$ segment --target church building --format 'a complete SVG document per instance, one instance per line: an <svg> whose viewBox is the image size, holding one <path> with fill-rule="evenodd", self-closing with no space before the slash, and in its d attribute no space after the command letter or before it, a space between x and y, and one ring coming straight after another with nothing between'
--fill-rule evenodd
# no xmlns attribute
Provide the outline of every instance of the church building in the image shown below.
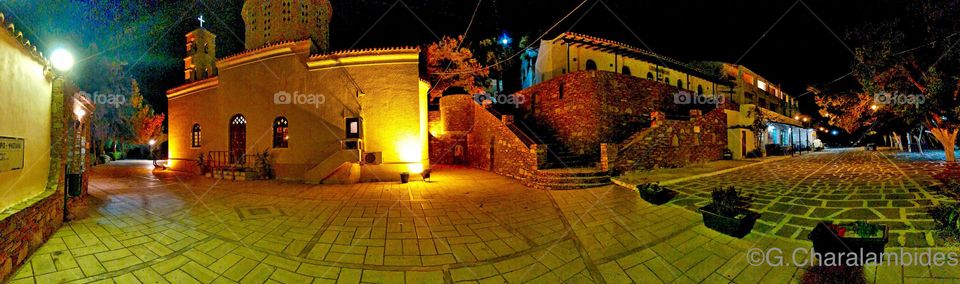
<svg viewBox="0 0 960 284"><path fill-rule="evenodd" d="M257 154L267 152L274 176L279 179L318 183L398 180L403 172L415 174L429 168L427 141L427 93L429 85L419 77L420 51L418 47L403 47L334 51L329 50L329 26L333 11L328 0L281 1L277 0L246 0L242 9L242 16L245 23L245 51L231 56L216 58L216 36L202 26L186 35L184 66L185 84L167 91L169 110L169 165L177 170L199 171L196 160L201 157L210 166L230 165L249 169L254 167Z"/></svg>

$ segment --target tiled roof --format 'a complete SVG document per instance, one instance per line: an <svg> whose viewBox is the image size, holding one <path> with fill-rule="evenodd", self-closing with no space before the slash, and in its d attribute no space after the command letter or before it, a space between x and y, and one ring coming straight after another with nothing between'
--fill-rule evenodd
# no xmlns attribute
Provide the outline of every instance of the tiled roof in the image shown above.
<svg viewBox="0 0 960 284"><path fill-rule="evenodd" d="M289 41L285 41L271 44L267 45L254 49L248 50L235 54L224 57L217 60L218 62L222 61L226 61L234 59L239 58L253 54L266 50L272 49L285 46L293 46L298 44L304 41L308 41L310 39L302 39L304 40Z"/></svg>
<svg viewBox="0 0 960 284"><path fill-rule="evenodd" d="M0 26L4 26L7 31L12 36L26 49L30 54L44 66L49 66L49 61L43 56L42 52L38 51L37 47L31 44L31 42L24 37L23 33L16 30L14 24L6 22L5 15L2 13L0 13Z"/></svg>
<svg viewBox="0 0 960 284"><path fill-rule="evenodd" d="M315 60L332 59L340 57L375 55L382 55L404 53L419 52L421 48L410 46L403 46L399 47L375 48L343 50L312 55L309 60Z"/></svg>
<svg viewBox="0 0 960 284"><path fill-rule="evenodd" d="M768 122L772 122L790 125L796 126L800 127L805 128L800 121L783 115L768 109L760 107L761 111L764 117Z"/></svg>

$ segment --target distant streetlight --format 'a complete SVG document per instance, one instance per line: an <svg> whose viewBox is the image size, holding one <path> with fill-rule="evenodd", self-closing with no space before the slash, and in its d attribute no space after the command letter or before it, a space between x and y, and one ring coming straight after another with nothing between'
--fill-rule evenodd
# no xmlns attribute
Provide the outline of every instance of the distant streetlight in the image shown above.
<svg viewBox="0 0 960 284"><path fill-rule="evenodd" d="M499 37L499 42L502 46L506 47L512 42L512 38L505 32Z"/></svg>
<svg viewBox="0 0 960 284"><path fill-rule="evenodd" d="M57 49L51 54L50 61L54 68L58 70L63 72L68 71L73 67L74 63L74 58L72 54L68 51L64 49Z"/></svg>
<svg viewBox="0 0 960 284"><path fill-rule="evenodd" d="M836 135L838 135L838 131L837 130L833 130L832 129L831 134L835 136Z"/></svg>
<svg viewBox="0 0 960 284"><path fill-rule="evenodd" d="M148 141L148 143L151 147L152 146L156 144L156 141L153 139L152 139Z"/></svg>
<svg viewBox="0 0 960 284"><path fill-rule="evenodd" d="M799 115L795 115L797 116L794 116L795 121L796 120L800 120L800 116Z"/></svg>
<svg viewBox="0 0 960 284"><path fill-rule="evenodd" d="M874 104L875 105L871 105L870 109L875 111L878 110L879 106Z"/></svg>

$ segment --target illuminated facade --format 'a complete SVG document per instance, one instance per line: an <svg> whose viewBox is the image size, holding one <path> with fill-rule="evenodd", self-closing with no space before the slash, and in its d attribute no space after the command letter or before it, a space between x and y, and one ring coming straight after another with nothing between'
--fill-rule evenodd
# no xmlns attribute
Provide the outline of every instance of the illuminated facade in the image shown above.
<svg viewBox="0 0 960 284"><path fill-rule="evenodd" d="M571 72L590 70L607 71L655 81L700 94L725 94L731 91L727 85L714 76L706 74L674 59L614 41L570 32L566 32L551 40L542 40L537 55L535 68L524 74L524 88Z"/></svg>
<svg viewBox="0 0 960 284"><path fill-rule="evenodd" d="M783 91L780 86L766 79L742 65L738 65L727 63L712 63L721 66L720 70L723 77L729 78L736 83L732 97L733 101L739 104L753 104L778 113L788 117L792 117L798 113L798 104L797 100Z"/></svg>
<svg viewBox="0 0 960 284"><path fill-rule="evenodd" d="M780 86L766 79L744 66L719 62L708 62L707 64L717 69L722 77L736 83L730 99L739 107L739 111L728 110L728 148L736 159L747 157L752 152L757 156L760 152L768 154L770 149L783 148L808 148L816 138L816 134L814 130L808 127L804 120L810 119L799 116L798 101L793 97L784 92ZM754 124L759 110L767 126L759 136L749 127Z"/></svg>
<svg viewBox="0 0 960 284"><path fill-rule="evenodd" d="M239 166L250 166L253 154L268 150L275 175L278 179L312 182L337 183L364 181L399 180L401 172L418 173L429 166L427 143L427 91L430 86L419 78L420 49L412 47L340 51L317 54L313 30L303 30L299 40L270 43L250 48L243 53L215 60L216 75L172 89L167 92L169 111L169 154L173 169L196 171L195 160L200 156ZM279 5L290 1L246 1L245 12L251 3Z"/></svg>

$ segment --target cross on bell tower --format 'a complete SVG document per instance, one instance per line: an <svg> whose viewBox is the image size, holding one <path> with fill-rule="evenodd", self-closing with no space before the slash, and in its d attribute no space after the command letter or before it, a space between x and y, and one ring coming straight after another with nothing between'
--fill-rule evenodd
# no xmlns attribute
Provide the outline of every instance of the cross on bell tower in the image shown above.
<svg viewBox="0 0 960 284"><path fill-rule="evenodd" d="M186 56L184 59L184 73L186 82L193 82L216 76L218 72L216 65L216 47L215 43L216 35L202 27L205 21L202 15L196 19L200 22L200 27L186 34Z"/></svg>

